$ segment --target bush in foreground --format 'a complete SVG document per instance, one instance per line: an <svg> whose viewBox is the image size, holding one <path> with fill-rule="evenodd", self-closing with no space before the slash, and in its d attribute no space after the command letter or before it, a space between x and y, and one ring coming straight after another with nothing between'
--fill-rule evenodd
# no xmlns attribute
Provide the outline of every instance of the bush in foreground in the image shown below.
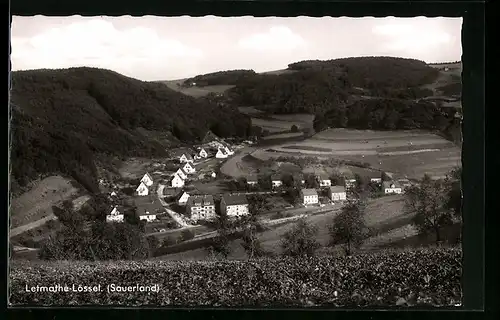
<svg viewBox="0 0 500 320"><path fill-rule="evenodd" d="M67 305L97 304L102 305L223 306L345 306L397 306L429 305L450 306L459 304L461 300L461 248L429 248L409 251L385 251L361 254L347 257L314 257L263 259L251 261L125 261L104 263L88 262L46 262L34 264L13 261L10 270L10 304ZM26 286L50 286L55 284L68 285L101 285L102 291L89 293L74 292L26 292ZM111 284L126 286L159 284L159 292L107 292L106 287Z"/></svg>

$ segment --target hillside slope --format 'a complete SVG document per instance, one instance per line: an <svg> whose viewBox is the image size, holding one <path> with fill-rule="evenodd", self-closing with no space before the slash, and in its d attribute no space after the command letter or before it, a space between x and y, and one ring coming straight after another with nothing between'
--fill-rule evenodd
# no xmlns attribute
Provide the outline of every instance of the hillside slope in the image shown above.
<svg viewBox="0 0 500 320"><path fill-rule="evenodd" d="M176 92L161 84L145 82L127 77L111 71L92 68L73 68L60 70L40 70L13 72L12 77L11 104L12 119L11 142L11 177L13 190L44 174L61 173L71 176L91 191L97 191L95 155L101 153L120 156L160 156L166 154L166 148L172 143L195 141L202 138L209 129L219 136L245 136L250 127L250 119L233 108L221 108L206 99L195 99Z"/></svg>

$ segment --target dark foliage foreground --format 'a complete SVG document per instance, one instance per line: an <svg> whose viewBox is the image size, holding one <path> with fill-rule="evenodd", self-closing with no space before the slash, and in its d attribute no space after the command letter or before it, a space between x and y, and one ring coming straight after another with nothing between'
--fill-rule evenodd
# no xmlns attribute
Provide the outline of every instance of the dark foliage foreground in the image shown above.
<svg viewBox="0 0 500 320"><path fill-rule="evenodd" d="M10 270L10 303L15 304L60 305L108 304L117 305L228 306L373 306L454 306L461 302L461 248L429 248L409 251L386 251L343 257L316 257L267 259L248 261L205 261L201 262L183 261L173 262L161 261L119 262L99 263L65 262L32 264L15 261ZM58 285L101 285L102 291L89 293L81 292L26 292L26 286L51 286ZM159 292L107 292L106 287L113 283L121 286L148 285L159 284Z"/></svg>

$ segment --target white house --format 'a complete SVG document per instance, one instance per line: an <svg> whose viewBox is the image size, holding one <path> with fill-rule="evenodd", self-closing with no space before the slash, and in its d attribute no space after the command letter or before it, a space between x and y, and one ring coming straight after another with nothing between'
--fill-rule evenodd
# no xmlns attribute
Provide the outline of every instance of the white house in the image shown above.
<svg viewBox="0 0 500 320"><path fill-rule="evenodd" d="M250 176L246 178L247 185L252 186L257 185L258 183L258 178L254 176Z"/></svg>
<svg viewBox="0 0 500 320"><path fill-rule="evenodd" d="M382 178L375 177L377 178L370 178L370 182L380 184L382 182Z"/></svg>
<svg viewBox="0 0 500 320"><path fill-rule="evenodd" d="M176 174L181 178L184 180L187 179L187 173L181 168L180 168L175 172L174 176Z"/></svg>
<svg viewBox="0 0 500 320"><path fill-rule="evenodd" d="M157 215L165 212L165 210L161 204L157 199L148 199L145 201L138 201L136 202L137 210L137 215L141 221L142 220L143 220L147 222L151 222L157 219Z"/></svg>
<svg viewBox="0 0 500 320"><path fill-rule="evenodd" d="M196 172L195 168L189 163L185 163L185 164L182 169L183 169L184 172L188 174L191 174Z"/></svg>
<svg viewBox="0 0 500 320"><path fill-rule="evenodd" d="M339 201L346 200L346 190L344 186L331 186L328 191L328 193L330 200L335 201Z"/></svg>
<svg viewBox="0 0 500 320"><path fill-rule="evenodd" d="M383 189L385 194L401 194L402 192L402 188L400 184L399 186L399 183L391 181L392 182L386 181L384 181L383 184Z"/></svg>
<svg viewBox="0 0 500 320"><path fill-rule="evenodd" d="M147 186L146 186L144 182L141 182L137 189L136 190L137 195L142 196L147 196L149 194L149 190Z"/></svg>
<svg viewBox="0 0 500 320"><path fill-rule="evenodd" d="M245 195L224 195L221 200L221 212L229 217L237 217L249 214L249 206L248 201Z"/></svg>
<svg viewBox="0 0 500 320"><path fill-rule="evenodd" d="M124 220L124 216L119 210L117 206L115 206L112 210L106 217L106 221L109 222L123 222Z"/></svg>
<svg viewBox="0 0 500 320"><path fill-rule="evenodd" d="M348 189L352 188L356 186L356 181L355 177L349 175L345 177L345 185L346 189Z"/></svg>
<svg viewBox="0 0 500 320"><path fill-rule="evenodd" d="M319 199L317 191L314 189L302 189L301 192L301 197L304 205L313 204L317 204L319 203Z"/></svg>
<svg viewBox="0 0 500 320"><path fill-rule="evenodd" d="M149 173L146 173L141 180L141 182L142 182L148 187L152 186L153 184L153 180Z"/></svg>
<svg viewBox="0 0 500 320"><path fill-rule="evenodd" d="M217 175L216 172L212 172L211 175L212 178L216 178Z"/></svg>
<svg viewBox="0 0 500 320"><path fill-rule="evenodd" d="M190 199L190 195L187 192L183 192L179 198L177 202L180 205L186 205L186 202L187 204L189 197Z"/></svg>
<svg viewBox="0 0 500 320"><path fill-rule="evenodd" d="M111 197L113 197L117 195L118 194L114 191L113 190L110 194Z"/></svg>
<svg viewBox="0 0 500 320"><path fill-rule="evenodd" d="M331 186L331 181L329 177L325 175L322 175L318 176L318 178L320 187L327 187Z"/></svg>
<svg viewBox="0 0 500 320"><path fill-rule="evenodd" d="M183 153L181 157L180 158L180 162L183 163L193 162L194 161L191 155L186 153L184 155Z"/></svg>
<svg viewBox="0 0 500 320"><path fill-rule="evenodd" d="M226 146L223 148L225 149L225 153L229 155L233 155L234 153L235 152L231 150Z"/></svg>
<svg viewBox="0 0 500 320"><path fill-rule="evenodd" d="M198 195L189 197L188 201L186 205L186 211L190 216L192 221L196 222L200 220L211 220L216 216L214 199L212 195Z"/></svg>
<svg viewBox="0 0 500 320"><path fill-rule="evenodd" d="M272 187L275 188L282 186L283 183L281 179L281 176L277 175L272 175L271 177Z"/></svg>
<svg viewBox="0 0 500 320"><path fill-rule="evenodd" d="M228 153L227 155L221 148L218 148L218 150L216 154L216 158L226 158L228 157Z"/></svg>
<svg viewBox="0 0 500 320"><path fill-rule="evenodd" d="M202 158L207 158L208 156L208 154L204 148L201 148L198 154L199 157Z"/></svg>
<svg viewBox="0 0 500 320"><path fill-rule="evenodd" d="M179 188L184 186L185 184L185 180L180 177L179 175L175 174L170 181L171 187L174 188Z"/></svg>

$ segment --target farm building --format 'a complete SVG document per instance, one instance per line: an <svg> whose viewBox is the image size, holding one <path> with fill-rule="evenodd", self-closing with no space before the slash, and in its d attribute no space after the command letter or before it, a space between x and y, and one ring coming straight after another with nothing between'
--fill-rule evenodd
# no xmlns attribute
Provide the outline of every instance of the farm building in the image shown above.
<svg viewBox="0 0 500 320"><path fill-rule="evenodd" d="M199 151L198 156L201 158L207 158L208 156L208 155L207 151L203 148L202 147Z"/></svg>
<svg viewBox="0 0 500 320"><path fill-rule="evenodd" d="M148 173L146 173L141 180L141 182L142 182L148 187L152 186L153 184L153 180L150 174Z"/></svg>
<svg viewBox="0 0 500 320"><path fill-rule="evenodd" d="M178 176L185 180L186 178L187 180L187 173L181 168L180 168L175 172L174 176L175 174L180 175Z"/></svg>
<svg viewBox="0 0 500 320"><path fill-rule="evenodd" d="M189 198L186 205L187 209L186 213L187 212L190 216L193 221L204 220L209 220L215 218L215 205L214 200L212 195L194 195Z"/></svg>
<svg viewBox="0 0 500 320"><path fill-rule="evenodd" d="M328 175L322 174L318 176L319 183L320 187L327 187L331 186L331 180Z"/></svg>
<svg viewBox="0 0 500 320"><path fill-rule="evenodd" d="M282 186L283 183L280 175L276 174L275 174L271 176L272 187L275 188Z"/></svg>
<svg viewBox="0 0 500 320"><path fill-rule="evenodd" d="M237 217L249 214L249 206L248 201L245 195L224 195L221 200L221 212L226 215L230 217Z"/></svg>
<svg viewBox="0 0 500 320"><path fill-rule="evenodd" d="M186 192L182 192L177 198L177 203L180 205L186 205L190 197L190 195Z"/></svg>
<svg viewBox="0 0 500 320"><path fill-rule="evenodd" d="M257 185L258 183L258 178L255 176L248 176L246 179L247 185L252 186Z"/></svg>
<svg viewBox="0 0 500 320"><path fill-rule="evenodd" d="M192 156L188 153L184 153L180 158L181 159L179 159L181 163L186 163L193 162L194 160Z"/></svg>
<svg viewBox="0 0 500 320"><path fill-rule="evenodd" d="M302 189L301 192L301 197L304 205L313 204L317 204L319 203L319 199L317 191L314 189Z"/></svg>
<svg viewBox="0 0 500 320"><path fill-rule="evenodd" d="M400 184L396 182L392 181L384 181L383 184L383 189L385 194L390 194L392 193L397 194L401 194L402 192L402 188Z"/></svg>
<svg viewBox="0 0 500 320"><path fill-rule="evenodd" d="M305 184L305 179L303 174L302 173L298 173L293 175L293 180L296 182L300 182L301 184Z"/></svg>
<svg viewBox="0 0 500 320"><path fill-rule="evenodd" d="M187 163L185 163L185 164L182 168L184 172L188 174L191 174L197 171L195 169L189 162Z"/></svg>
<svg viewBox="0 0 500 320"><path fill-rule="evenodd" d="M344 186L331 186L328 191L329 198L333 201L339 201L346 200L346 191Z"/></svg>
<svg viewBox="0 0 500 320"><path fill-rule="evenodd" d="M215 157L218 158L226 158L228 157L228 153L227 155L223 150L224 149L218 148L218 150Z"/></svg>
<svg viewBox="0 0 500 320"><path fill-rule="evenodd" d="M176 174L171 178L170 183L171 187L174 188L179 188L184 186L185 182L185 180L180 177L180 176Z"/></svg>
<svg viewBox="0 0 500 320"><path fill-rule="evenodd" d="M136 191L137 195L142 196L147 196L149 194L149 190L147 186L143 183L145 182L141 182L139 186L137 187Z"/></svg>
<svg viewBox="0 0 500 320"><path fill-rule="evenodd" d="M106 221L109 222L123 222L124 220L124 214L120 211L123 211L116 206L114 206L112 210L106 217Z"/></svg>
<svg viewBox="0 0 500 320"><path fill-rule="evenodd" d="M137 208L137 215L141 221L142 220L149 222L153 221L157 219L157 215L161 214L165 212L165 210L159 201L153 197L148 197L141 199L135 199L134 202Z"/></svg>

